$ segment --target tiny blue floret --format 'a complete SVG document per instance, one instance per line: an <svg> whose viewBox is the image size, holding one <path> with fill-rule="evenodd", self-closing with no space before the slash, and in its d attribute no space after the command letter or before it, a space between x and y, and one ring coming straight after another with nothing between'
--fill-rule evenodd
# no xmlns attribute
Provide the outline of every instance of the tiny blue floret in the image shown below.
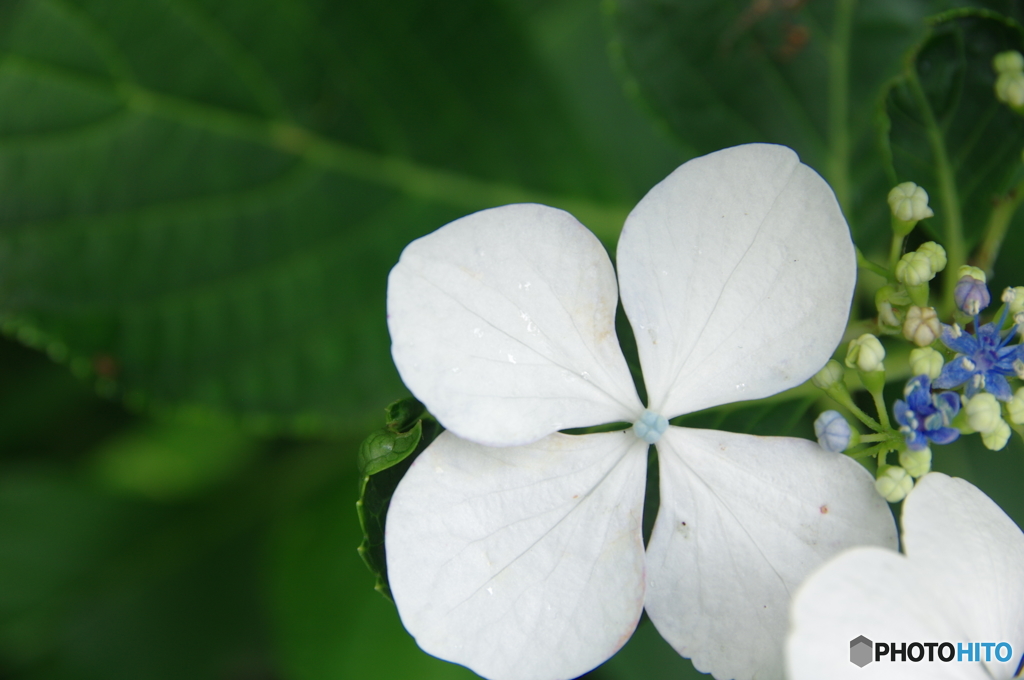
<svg viewBox="0 0 1024 680"><path fill-rule="evenodd" d="M824 450L836 453L840 453L846 450L849 446L852 434L851 426L842 415L833 409L821 413L814 422L815 433L819 444Z"/></svg>
<svg viewBox="0 0 1024 680"><path fill-rule="evenodd" d="M968 334L956 326L944 325L940 338L944 345L958 353L956 357L945 365L934 384L936 388L949 389L965 385L965 395L968 399L983 390L992 394L1001 401L1009 401L1012 397L1012 391L1006 377L1017 373L1013 363L1024 359L1024 345L1007 345L1015 336L1017 328L1013 326L1003 334L1001 329L1006 317L1009 305L1005 305L998 321L982 325L975 316L975 332Z"/></svg>
<svg viewBox="0 0 1024 680"><path fill-rule="evenodd" d="M633 425L633 430L637 437L643 440L649 444L655 444L668 427L668 422L666 418L649 410L645 410L641 417Z"/></svg>
<svg viewBox="0 0 1024 680"><path fill-rule="evenodd" d="M894 407L894 414L907 443L908 448L912 450L921 450L928 447L929 441L939 444L947 444L957 439L960 432L949 425L960 410L960 396L952 392L931 393L930 378L925 374L912 377L905 386L904 393L906 400L896 400Z"/></svg>

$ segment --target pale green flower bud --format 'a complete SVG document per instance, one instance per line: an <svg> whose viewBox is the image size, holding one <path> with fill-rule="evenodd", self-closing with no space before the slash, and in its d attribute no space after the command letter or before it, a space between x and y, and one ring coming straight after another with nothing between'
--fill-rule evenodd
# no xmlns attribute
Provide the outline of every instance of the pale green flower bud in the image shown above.
<svg viewBox="0 0 1024 680"><path fill-rule="evenodd" d="M1009 420L1015 424L1024 424L1024 387L1020 387L1015 393L1011 400L1006 404L1006 408Z"/></svg>
<svg viewBox="0 0 1024 680"><path fill-rule="evenodd" d="M899 462L909 475L915 478L919 478L931 471L932 454L929 446L919 450L904 450L899 453Z"/></svg>
<svg viewBox="0 0 1024 680"><path fill-rule="evenodd" d="M895 274L897 280L909 286L916 286L926 283L934 278L936 273L932 267L931 259L927 255L916 251L912 251L903 255L896 265Z"/></svg>
<svg viewBox="0 0 1024 680"><path fill-rule="evenodd" d="M925 347L932 344L941 334L941 326L935 309L931 307L924 307L912 306L908 309L903 328L903 334L905 338L920 347Z"/></svg>
<svg viewBox="0 0 1024 680"><path fill-rule="evenodd" d="M1014 292L1014 299L1010 302L1009 313L1012 317L1024 310L1024 286L1019 286L1011 288Z"/></svg>
<svg viewBox="0 0 1024 680"><path fill-rule="evenodd" d="M924 347L915 349L911 351L909 361L913 375L928 375L931 380L935 380L940 375L944 362L943 355L938 351L930 347Z"/></svg>
<svg viewBox="0 0 1024 680"><path fill-rule="evenodd" d="M881 468L875 483L876 490L887 502L894 503L903 500L913 487L914 483L913 479L903 467L886 465Z"/></svg>
<svg viewBox="0 0 1024 680"><path fill-rule="evenodd" d="M1002 421L1000 406L994 395L986 392L982 392L969 399L963 407L970 427L977 432L988 433L996 429Z"/></svg>
<svg viewBox="0 0 1024 680"><path fill-rule="evenodd" d="M885 285L876 292L875 299L876 307L878 311L880 324L886 326L899 328L902 324L894 309L893 305L903 306L911 302L910 297L902 287L898 289L892 285Z"/></svg>
<svg viewBox="0 0 1024 680"><path fill-rule="evenodd" d="M878 319L880 324L884 326L899 327L900 323L898 318L895 314L891 303L887 301L883 301L878 303L877 302Z"/></svg>
<svg viewBox="0 0 1024 680"><path fill-rule="evenodd" d="M958 270L956 278L959 280L965 276L969 276L983 283L987 283L987 277L984 271L977 267L968 265L962 265Z"/></svg>
<svg viewBox="0 0 1024 680"><path fill-rule="evenodd" d="M837 383L843 383L845 376L845 371L838 361L834 360L830 360L819 372L812 377L812 384L821 389L825 390Z"/></svg>
<svg viewBox="0 0 1024 680"><path fill-rule="evenodd" d="M947 257L944 248L936 242L929 241L921 245L917 250L917 252L926 256L929 260L931 264L933 272L937 273L943 270L947 263Z"/></svg>
<svg viewBox="0 0 1024 680"><path fill-rule="evenodd" d="M854 368L867 373L884 370L885 351L878 338L871 334L864 334L858 338L850 341L845 362L847 367Z"/></svg>
<svg viewBox="0 0 1024 680"><path fill-rule="evenodd" d="M1003 72L998 77L995 86L995 93L998 100L1014 108L1019 108L1024 106L1024 72Z"/></svg>
<svg viewBox="0 0 1024 680"><path fill-rule="evenodd" d="M1009 50L997 54L993 59L993 68L997 73L1018 72L1024 71L1024 57L1018 52L1014 50Z"/></svg>
<svg viewBox="0 0 1024 680"><path fill-rule="evenodd" d="M928 205L928 196L926 191L912 182L904 182L893 188L889 193L887 199L891 209L892 215L902 222L914 222L931 217L935 215Z"/></svg>
<svg viewBox="0 0 1024 680"><path fill-rule="evenodd" d="M1011 436L1011 428L1006 422L1000 419L996 427L990 432L982 433L982 440L985 447L991 450L996 451L1000 450L1006 446Z"/></svg>

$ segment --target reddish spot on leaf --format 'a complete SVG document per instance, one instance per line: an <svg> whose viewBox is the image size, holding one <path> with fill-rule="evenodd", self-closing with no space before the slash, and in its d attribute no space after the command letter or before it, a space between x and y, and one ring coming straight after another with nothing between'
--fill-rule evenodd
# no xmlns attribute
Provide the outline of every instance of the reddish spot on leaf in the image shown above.
<svg viewBox="0 0 1024 680"><path fill-rule="evenodd" d="M105 354L99 354L93 357L93 371L100 377L112 379L116 377L119 369L117 362L112 356Z"/></svg>

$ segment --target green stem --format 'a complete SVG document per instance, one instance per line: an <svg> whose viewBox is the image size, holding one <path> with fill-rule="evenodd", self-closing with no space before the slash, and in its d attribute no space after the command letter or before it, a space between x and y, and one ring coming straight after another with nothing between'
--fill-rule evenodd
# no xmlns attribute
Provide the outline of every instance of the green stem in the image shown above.
<svg viewBox="0 0 1024 680"><path fill-rule="evenodd" d="M998 200L994 206L984 230L983 239L975 257L975 264L991 277L993 273L994 265L1014 214L1024 199L1024 179L1009 191L1007 195Z"/></svg>
<svg viewBox="0 0 1024 680"><path fill-rule="evenodd" d="M870 392L871 395L878 413L881 424L885 431L889 431L892 430L884 400L882 391L880 390L876 392Z"/></svg>
<svg viewBox="0 0 1024 680"><path fill-rule="evenodd" d="M861 449L857 451L846 451L845 454L853 458L859 459L876 456L879 450L879 444L865 449Z"/></svg>
<svg viewBox="0 0 1024 680"><path fill-rule="evenodd" d="M875 434L864 435L860 436L860 440L862 443L879 442L883 442L888 440L890 436L888 433L879 433Z"/></svg>
<svg viewBox="0 0 1024 680"><path fill-rule="evenodd" d="M867 259L858 247L856 250L857 261L858 267L868 270L884 278L888 281L894 281L892 273L884 268Z"/></svg>
<svg viewBox="0 0 1024 680"><path fill-rule="evenodd" d="M835 11L832 38L828 47L829 78L828 83L828 126L830 153L827 166L829 179L838 201L849 220L850 214L850 192L849 169L850 162L849 109L849 60L854 8L857 0L837 0Z"/></svg>
<svg viewBox="0 0 1024 680"><path fill-rule="evenodd" d="M889 261L889 269L891 272L895 272L896 265L901 258L905 236L893 234L890 250Z"/></svg>
<svg viewBox="0 0 1024 680"><path fill-rule="evenodd" d="M864 424L876 432L878 432L882 429L878 422L873 419L850 400L845 400L837 399L835 395L830 395L838 403L848 410Z"/></svg>
<svg viewBox="0 0 1024 680"><path fill-rule="evenodd" d="M955 273L966 261L966 249L963 237L963 228L961 211L953 167L949 159L942 133L918 78L914 63L910 61L905 70L907 83L924 119L925 130L932 153L935 170L939 185L941 203L945 224L945 248L947 256L947 270ZM944 280L943 309L941 316L945 317L949 315L954 307L953 295L956 283L956 276L945 276Z"/></svg>

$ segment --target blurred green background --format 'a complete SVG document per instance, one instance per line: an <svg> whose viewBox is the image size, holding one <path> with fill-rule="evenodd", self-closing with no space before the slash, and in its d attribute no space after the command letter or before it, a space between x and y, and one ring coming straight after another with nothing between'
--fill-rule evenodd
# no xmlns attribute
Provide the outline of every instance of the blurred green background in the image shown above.
<svg viewBox="0 0 1024 680"><path fill-rule="evenodd" d="M888 248L886 192L894 180L913 180L935 191L918 111L905 95L905 68L915 68L940 119L962 188L968 245L976 244L990 204L1018 180L1024 124L992 98L991 54L1021 45L1018 2L954 3L919 0L459 0L453 3L397 0L0 0L0 419L0 680L117 679L330 680L338 678L469 678L472 673L420 653L358 557L356 450L365 435L382 424L385 405L406 394L390 361L384 302L387 274L407 242L473 210L520 200L570 209L612 249L626 213L647 190L689 157L734 144L761 140L788 144L833 184L864 252L883 255ZM988 452L974 437L936 450L935 469L972 479L1022 524L1024 463L1019 437L1003 452ZM691 423L749 432L811 436L810 421L823 404L805 396L693 415ZM624 651L586 677L619 680L698 677L644 621ZM1024 238L1015 219L998 262L1022 262ZM1023 284L1012 267L996 267L993 289ZM858 316L873 317L869 276L858 298ZM925 19L957 5L964 11L928 24ZM942 237L941 209L932 232L911 238Z"/></svg>

